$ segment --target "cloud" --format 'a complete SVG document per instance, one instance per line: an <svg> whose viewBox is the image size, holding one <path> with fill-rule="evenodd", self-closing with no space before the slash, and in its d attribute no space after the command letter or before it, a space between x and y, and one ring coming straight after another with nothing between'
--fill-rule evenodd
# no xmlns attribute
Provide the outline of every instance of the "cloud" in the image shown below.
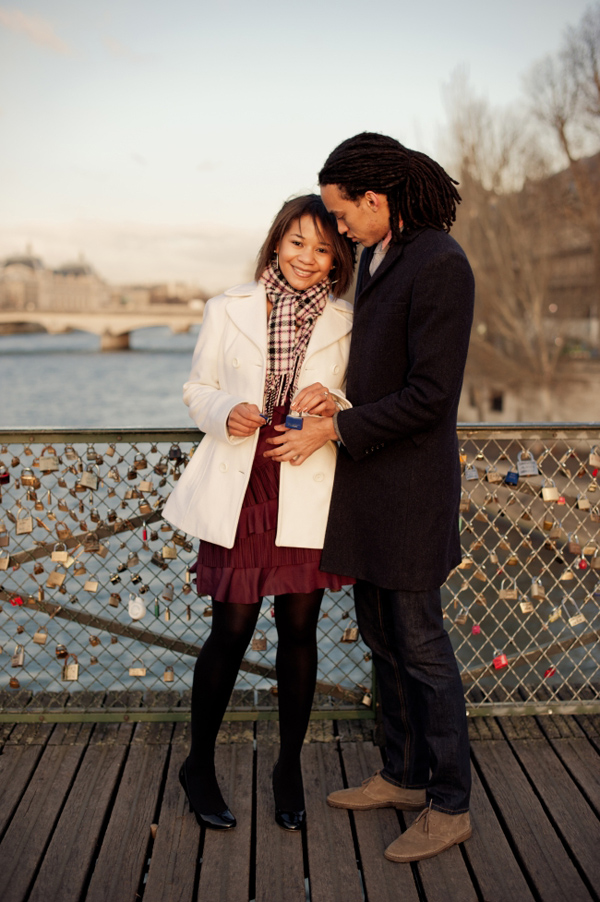
<svg viewBox="0 0 600 902"><path fill-rule="evenodd" d="M16 253L22 253L27 245L32 245L34 255L41 257L46 266L55 267L83 252L86 258L102 278L111 283L148 283L178 280L194 283L211 293L251 279L256 255L264 236L262 231L227 227L221 224L202 223L182 226L128 222L103 222L81 220L68 223L28 223L0 225L0 261Z"/></svg>
<svg viewBox="0 0 600 902"><path fill-rule="evenodd" d="M40 16L23 13L19 10L0 7L0 25L15 33L24 35L34 43L62 55L72 55L72 50L55 32L51 24Z"/></svg>

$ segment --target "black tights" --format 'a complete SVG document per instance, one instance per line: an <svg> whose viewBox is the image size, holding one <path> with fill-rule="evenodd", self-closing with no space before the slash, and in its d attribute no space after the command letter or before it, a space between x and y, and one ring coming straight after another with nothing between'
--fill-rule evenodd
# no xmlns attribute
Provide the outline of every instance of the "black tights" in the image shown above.
<svg viewBox="0 0 600 902"><path fill-rule="evenodd" d="M219 790L214 769L214 753L217 734L233 689L242 659L255 629L261 604L236 604L215 602L213 606L212 630L198 657L195 667L192 694L191 751L186 765L189 790L195 807L203 814L218 813L227 807ZM278 642L276 661L280 732L280 755L274 778L275 805L285 810L301 810L304 806L300 755L313 701L317 667L316 630L323 590L308 593L298 593L276 596L274 605Z"/></svg>

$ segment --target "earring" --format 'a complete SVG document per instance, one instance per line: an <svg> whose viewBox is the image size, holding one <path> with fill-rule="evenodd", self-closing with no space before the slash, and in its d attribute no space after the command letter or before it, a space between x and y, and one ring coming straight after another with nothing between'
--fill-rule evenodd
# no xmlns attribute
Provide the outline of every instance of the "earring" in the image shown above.
<svg viewBox="0 0 600 902"><path fill-rule="evenodd" d="M279 259L278 252L275 252L275 266L277 270L280 270Z"/></svg>

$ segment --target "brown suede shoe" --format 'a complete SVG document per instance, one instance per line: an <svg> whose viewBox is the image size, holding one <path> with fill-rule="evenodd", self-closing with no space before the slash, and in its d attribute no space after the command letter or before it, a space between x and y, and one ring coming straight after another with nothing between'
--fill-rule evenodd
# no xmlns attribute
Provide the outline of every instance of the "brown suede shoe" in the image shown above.
<svg viewBox="0 0 600 902"><path fill-rule="evenodd" d="M366 810L393 807L402 810L420 810L426 802L426 794L424 789L407 789L393 785L387 781L378 772L362 782L360 787L338 790L328 795L327 802L331 807L356 810Z"/></svg>
<svg viewBox="0 0 600 902"><path fill-rule="evenodd" d="M397 862L410 862L430 858L450 847L466 840L472 835L469 812L453 815L440 812L430 807L425 809L408 829L385 850L384 854L387 859Z"/></svg>

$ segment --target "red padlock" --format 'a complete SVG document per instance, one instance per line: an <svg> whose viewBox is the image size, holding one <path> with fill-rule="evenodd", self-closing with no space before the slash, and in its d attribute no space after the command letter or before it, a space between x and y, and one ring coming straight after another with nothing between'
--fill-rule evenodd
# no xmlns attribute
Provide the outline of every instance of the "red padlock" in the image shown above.
<svg viewBox="0 0 600 902"><path fill-rule="evenodd" d="M583 554L582 554L579 559L577 565L579 570L586 570L589 566L588 562Z"/></svg>
<svg viewBox="0 0 600 902"><path fill-rule="evenodd" d="M544 678L548 678L556 674L557 671L555 666L550 666L544 673Z"/></svg>
<svg viewBox="0 0 600 902"><path fill-rule="evenodd" d="M142 534L143 542L147 542L148 537L148 533L146 524L144 521Z"/></svg>
<svg viewBox="0 0 600 902"><path fill-rule="evenodd" d="M471 631L473 635L479 635L481 632L481 626L478 624L473 624L472 629Z"/></svg>
<svg viewBox="0 0 600 902"><path fill-rule="evenodd" d="M556 504L560 505L564 505L566 504L566 500L565 496L561 495L556 502Z"/></svg>
<svg viewBox="0 0 600 902"><path fill-rule="evenodd" d="M493 665L496 670L501 669L508 666L508 660L506 654L502 651L496 650L494 654L493 661Z"/></svg>
<svg viewBox="0 0 600 902"><path fill-rule="evenodd" d="M16 596L12 598L11 597L10 602L12 606L20 606L24 604L23 600L20 596Z"/></svg>

